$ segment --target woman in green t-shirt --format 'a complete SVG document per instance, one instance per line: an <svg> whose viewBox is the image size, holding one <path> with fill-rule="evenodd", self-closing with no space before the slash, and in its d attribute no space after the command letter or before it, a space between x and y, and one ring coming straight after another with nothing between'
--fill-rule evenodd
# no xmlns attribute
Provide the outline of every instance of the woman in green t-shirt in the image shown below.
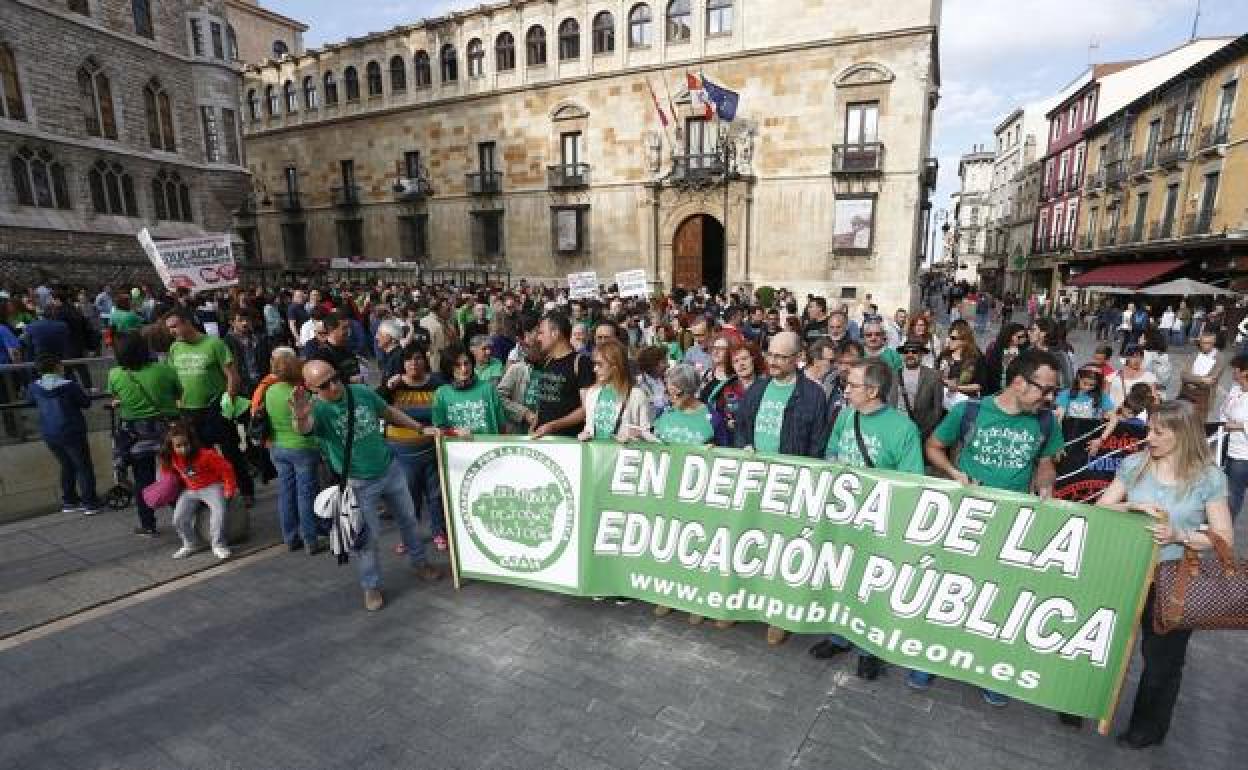
<svg viewBox="0 0 1248 770"><path fill-rule="evenodd" d="M264 412L270 428L269 454L277 473L278 491L277 511L283 539L290 552L305 548L310 556L324 550L319 543L314 503L318 488L319 445L316 438L299 433L294 427L291 400L296 389L303 386L302 363L293 348L279 347L272 351L270 362L271 382L262 381Z"/></svg>
<svg viewBox="0 0 1248 770"><path fill-rule="evenodd" d="M119 410L120 422L113 449L115 467L132 467L137 493L135 498L139 522L134 534L149 536L157 535L155 513L144 501L141 491L156 480L156 456L163 442L168 421L178 416L177 403L181 388L176 372L166 364L154 361L145 339L137 333L119 335L115 342L117 365L109 370L106 389L113 397L113 407Z"/></svg>
<svg viewBox="0 0 1248 770"><path fill-rule="evenodd" d="M432 408L433 423L436 428L453 430L459 435L498 435L504 433L505 419L502 403L497 391L492 384L477 377L475 370L476 363L471 353L462 344L453 344L441 352L440 361L444 376L449 384L441 386L435 391Z"/></svg>
<svg viewBox="0 0 1248 770"><path fill-rule="evenodd" d="M593 349L592 360L596 380L594 385L585 390L582 397L585 415L584 429L577 435L580 440L636 439L649 433L651 419L649 398L644 389L631 383L626 352L622 344L612 339L601 342Z"/></svg>

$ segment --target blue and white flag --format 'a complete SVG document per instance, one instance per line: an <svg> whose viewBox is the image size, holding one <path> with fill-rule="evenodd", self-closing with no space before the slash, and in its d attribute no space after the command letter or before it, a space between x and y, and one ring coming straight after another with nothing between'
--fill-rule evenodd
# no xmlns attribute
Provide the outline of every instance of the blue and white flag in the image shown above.
<svg viewBox="0 0 1248 770"><path fill-rule="evenodd" d="M703 88L709 101L714 105L716 113L720 120L731 122L735 119L739 100L738 93L716 85L703 74L701 78Z"/></svg>

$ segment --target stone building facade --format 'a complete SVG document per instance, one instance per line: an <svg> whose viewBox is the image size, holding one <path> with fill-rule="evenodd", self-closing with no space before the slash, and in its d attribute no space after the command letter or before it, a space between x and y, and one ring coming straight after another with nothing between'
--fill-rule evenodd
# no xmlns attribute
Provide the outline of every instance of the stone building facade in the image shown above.
<svg viewBox="0 0 1248 770"><path fill-rule="evenodd" d="M300 56L304 51L303 34L309 29L305 24L262 7L257 0L225 0L225 11L236 60L248 63L259 63L269 59L279 59L286 55Z"/></svg>
<svg viewBox="0 0 1248 770"><path fill-rule="evenodd" d="M999 264L988 256L991 214L991 193L994 153L986 150L980 145L975 145L970 152L960 157L958 172L960 184L958 192L953 195L954 220L953 249L957 265L955 278L978 284L986 291L998 292Z"/></svg>
<svg viewBox="0 0 1248 770"><path fill-rule="evenodd" d="M0 203L0 282L22 285L36 280L77 281L89 284L155 277L134 236L146 226L158 240L229 231L250 186L243 165L238 69L229 61L223 0L7 0L0 4Z"/></svg>
<svg viewBox="0 0 1248 770"><path fill-rule="evenodd" d="M781 285L834 298L873 294L884 306L909 305L916 260L922 249L921 214L935 176L927 157L939 79L936 50L939 4L931 0L901 0L882 10L871 4L800 0L703 0L665 4L608 0L512 1L326 46L299 56L247 69L244 90L248 163L257 180L256 226L264 265L304 273L347 259L419 263L430 274L483 275L489 271L550 283L562 282L568 273L595 269L604 283L617 271L642 267L657 286ZM687 88L686 74L699 75L741 96L735 121L708 119Z"/></svg>

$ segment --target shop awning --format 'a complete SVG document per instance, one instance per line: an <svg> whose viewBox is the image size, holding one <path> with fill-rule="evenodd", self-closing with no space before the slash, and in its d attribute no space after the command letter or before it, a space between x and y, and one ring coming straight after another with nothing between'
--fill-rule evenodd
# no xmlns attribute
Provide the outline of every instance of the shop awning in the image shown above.
<svg viewBox="0 0 1248 770"><path fill-rule="evenodd" d="M1153 262L1140 262L1105 266L1092 269L1075 277L1070 281L1070 285L1077 287L1087 287L1104 285L1132 289L1136 289L1157 279L1187 264L1185 260L1164 260Z"/></svg>

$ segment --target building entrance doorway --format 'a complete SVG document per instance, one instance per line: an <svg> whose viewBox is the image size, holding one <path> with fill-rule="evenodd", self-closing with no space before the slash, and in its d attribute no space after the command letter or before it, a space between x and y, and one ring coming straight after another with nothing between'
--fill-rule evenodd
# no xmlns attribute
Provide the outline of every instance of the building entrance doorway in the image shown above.
<svg viewBox="0 0 1248 770"><path fill-rule="evenodd" d="M694 291L705 285L713 294L722 291L725 285L725 239L723 226L716 218L705 214L697 214L688 218L677 228L673 241L672 286Z"/></svg>

